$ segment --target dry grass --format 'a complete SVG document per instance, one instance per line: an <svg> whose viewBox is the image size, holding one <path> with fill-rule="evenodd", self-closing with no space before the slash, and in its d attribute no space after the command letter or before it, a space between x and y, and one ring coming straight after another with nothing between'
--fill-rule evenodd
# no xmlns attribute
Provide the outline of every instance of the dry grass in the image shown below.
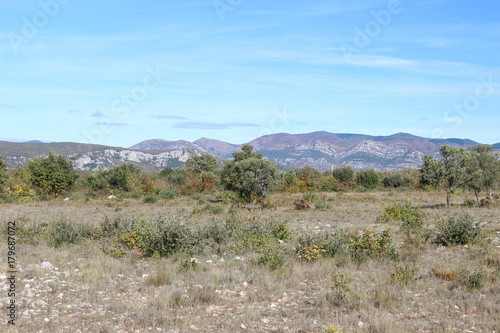
<svg viewBox="0 0 500 333"><path fill-rule="evenodd" d="M62 219L76 225L99 227L106 215L113 222L116 218L154 220L160 217L169 217L192 228L227 220L232 213L246 224L262 221L276 220L285 222L293 232L292 239L281 244L285 259L284 264L276 269L256 264L259 254L254 251L235 252L231 244L206 245L199 254L177 254L167 258L143 258L140 252L128 249L123 257L114 257L104 251L101 240L86 238L75 244L63 244L58 248L50 247L42 234L35 235L32 242L19 242L17 256L20 267L18 286L20 310L17 325L18 332L196 332L326 332L331 324L337 332L500 332L499 280L500 274L500 208L437 207L435 203L444 202L443 192L398 192L332 193L319 194L314 204L327 203L323 208L297 212L292 202L303 198L302 194L279 194L270 198L276 208L263 210L252 207L232 207L226 204L222 213L204 210L191 214L200 203L188 196L145 205L139 200L102 200L13 204L0 205L1 223L16 219L19 228L49 224ZM360 264L353 262L346 253L331 258L327 256L309 262L298 259L291 251L298 236L305 233L338 232L357 232L366 228L379 232L390 227L401 261L394 261L388 258L371 258ZM425 227L431 234L437 223L461 211L467 211L483 224L485 231L476 243L465 246L445 247L434 245L425 238L425 232L408 234L399 222L379 223L376 218L381 214L382 205L405 200L423 207L427 217ZM454 196L454 201L461 204L467 196ZM50 262L53 267L42 267L42 262ZM6 241L4 236L0 242L4 250ZM5 292L0 297L4 303L7 296ZM418 269L400 269L406 266Z"/></svg>

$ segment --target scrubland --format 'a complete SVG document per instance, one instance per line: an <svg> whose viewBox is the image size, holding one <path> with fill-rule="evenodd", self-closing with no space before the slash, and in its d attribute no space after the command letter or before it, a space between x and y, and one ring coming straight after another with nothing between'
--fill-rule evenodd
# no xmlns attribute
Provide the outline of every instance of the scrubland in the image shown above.
<svg viewBox="0 0 500 333"><path fill-rule="evenodd" d="M185 196L149 203L136 199L96 199L0 204L0 219L4 226L9 221L16 221L17 290L18 316L15 327L8 327L6 313L1 327L12 332L339 332L500 332L500 204L479 208L473 205L464 205L470 195L459 193L452 198L456 205L445 207L443 191L385 191L341 193L274 194L267 198L266 208L250 205L234 205L209 195ZM309 210L296 210L293 204L297 199L306 199L310 206ZM8 300L5 285L0 298L5 305ZM1 238L5 261L7 236Z"/></svg>

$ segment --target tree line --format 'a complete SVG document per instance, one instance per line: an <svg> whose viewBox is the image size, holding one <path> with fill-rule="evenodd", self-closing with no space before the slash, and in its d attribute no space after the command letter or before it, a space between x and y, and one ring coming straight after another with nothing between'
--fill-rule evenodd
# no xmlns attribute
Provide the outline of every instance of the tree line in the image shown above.
<svg viewBox="0 0 500 333"><path fill-rule="evenodd" d="M138 198L146 195L149 203L159 199L168 199L181 195L187 195L206 192L215 192L220 196L230 196L233 200L244 203L263 203L268 193L277 191L293 193L319 191L359 191L379 188L442 189L446 192L446 203L450 205L450 197L458 189L473 192L478 205L492 198L492 191L498 188L500 175L500 163L498 154L494 152L492 146L482 145L472 147L468 150L446 146L440 147L440 159L429 156L423 157L423 165L421 169L384 173L371 170L354 171L350 165L341 166L329 172L322 172L310 167L305 167L285 172L279 171L274 163L263 158L261 154L255 153L252 146L244 145L242 150L233 154L233 159L225 162L221 169L219 160L209 154L195 155L191 156L182 169L165 168L159 173L147 174L134 164L126 163L111 169L87 173L78 172L73 167L72 162L61 156L52 153L45 157L41 157L30 160L27 164L8 171L6 162L0 157L0 192L4 201L27 200L34 198L48 199L72 193L84 193L85 197L111 194ZM481 199L481 193L485 193L486 197Z"/></svg>

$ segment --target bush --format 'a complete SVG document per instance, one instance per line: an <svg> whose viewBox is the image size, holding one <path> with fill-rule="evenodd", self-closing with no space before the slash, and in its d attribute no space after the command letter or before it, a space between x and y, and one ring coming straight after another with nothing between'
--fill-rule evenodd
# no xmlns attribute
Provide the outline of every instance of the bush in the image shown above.
<svg viewBox="0 0 500 333"><path fill-rule="evenodd" d="M472 273L468 268L463 267L457 272L456 284L463 287L467 290L471 291L475 289L479 289L483 287L487 276L484 270L480 269L476 269Z"/></svg>
<svg viewBox="0 0 500 333"><path fill-rule="evenodd" d="M159 199L155 196L147 196L143 199L143 203L149 204L153 204L157 202L158 200Z"/></svg>
<svg viewBox="0 0 500 333"><path fill-rule="evenodd" d="M351 166L342 166L335 169L334 169L332 173L335 179L343 183L348 182L354 179L354 175L355 175L354 171Z"/></svg>
<svg viewBox="0 0 500 333"><path fill-rule="evenodd" d="M324 245L318 244L314 244L303 248L298 251L298 258L310 262L318 259L321 258L326 251L323 246Z"/></svg>
<svg viewBox="0 0 500 333"><path fill-rule="evenodd" d="M408 227L422 227L424 223L426 216L420 207L413 207L411 202L410 201L403 203L398 203L396 202L389 206L384 206L381 219L387 222L400 220L403 222L403 226Z"/></svg>
<svg viewBox="0 0 500 333"><path fill-rule="evenodd" d="M181 195L180 191L175 188L171 187L160 187L162 188L157 188L154 193L162 199L172 199L180 196Z"/></svg>
<svg viewBox="0 0 500 333"><path fill-rule="evenodd" d="M330 257L334 257L344 251L346 237L343 232L336 233L302 234L297 240L297 244L296 248L298 252L304 248L308 248L314 245L319 245L325 250L324 255Z"/></svg>
<svg viewBox="0 0 500 333"><path fill-rule="evenodd" d="M397 188L402 187L409 186L413 183L412 179L405 177L404 178L401 174L393 173L383 178L382 183L384 187L388 187Z"/></svg>
<svg viewBox="0 0 500 333"><path fill-rule="evenodd" d="M278 249L273 247L274 248L268 248L264 250L256 261L257 264L260 265L267 266L269 269L274 270L278 269L282 267L286 261L285 257L282 252L284 252Z"/></svg>
<svg viewBox="0 0 500 333"><path fill-rule="evenodd" d="M407 264L403 266L396 266L393 274L392 275L392 279L395 281L405 284L411 283L416 281L420 278L417 276L417 272L419 271L418 267L417 267L413 265L411 266Z"/></svg>
<svg viewBox="0 0 500 333"><path fill-rule="evenodd" d="M356 181L358 185L362 186L367 189L372 189L376 188L379 184L379 178L376 172L372 169L364 171L361 171L356 174Z"/></svg>
<svg viewBox="0 0 500 333"><path fill-rule="evenodd" d="M29 172L29 181L37 190L38 194L45 194L53 196L57 196L64 192L69 191L73 186L78 176L71 162L61 155L57 155L50 153L48 157L42 157L31 160L27 165L27 169Z"/></svg>
<svg viewBox="0 0 500 333"><path fill-rule="evenodd" d="M389 229L384 230L379 234L374 233L369 229L365 229L361 235L356 234L351 236L351 240L349 244L349 249L352 260L359 264L371 257L378 258L383 257L387 257L394 260L397 259L398 255L392 241L392 236Z"/></svg>
<svg viewBox="0 0 500 333"><path fill-rule="evenodd" d="M446 246L461 245L465 245L470 243L476 239L480 235L481 231L478 225L474 220L472 216L467 213L465 214L457 215L449 218L448 220L438 225L437 227L435 243Z"/></svg>
<svg viewBox="0 0 500 333"><path fill-rule="evenodd" d="M78 242L80 235L78 229L69 222L65 220L58 220L49 225L47 234L48 244L57 248L58 247L65 243L74 244Z"/></svg>

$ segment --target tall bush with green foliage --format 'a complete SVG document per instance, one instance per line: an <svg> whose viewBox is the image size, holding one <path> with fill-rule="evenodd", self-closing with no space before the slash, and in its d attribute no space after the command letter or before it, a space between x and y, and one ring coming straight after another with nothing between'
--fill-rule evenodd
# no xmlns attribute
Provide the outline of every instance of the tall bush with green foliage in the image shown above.
<svg viewBox="0 0 500 333"><path fill-rule="evenodd" d="M372 189L376 188L379 184L379 178L376 172L372 169L369 170L361 171L356 174L356 181L358 185L363 186L363 187L368 189Z"/></svg>
<svg viewBox="0 0 500 333"><path fill-rule="evenodd" d="M271 187L275 182L277 178L277 171L274 163L262 159L262 155L253 153L253 147L248 145L242 146L242 151L233 154L235 160L227 162L221 173L221 183L224 189L234 192L241 201L248 203L264 198Z"/></svg>
<svg viewBox="0 0 500 333"><path fill-rule="evenodd" d="M333 170L332 173L336 180L337 180L342 183L348 182L354 180L355 173L351 166L347 165L343 166L341 166Z"/></svg>
<svg viewBox="0 0 500 333"><path fill-rule="evenodd" d="M479 145L470 148L465 158L466 178L465 188L473 192L476 198L477 205L480 205L479 194L483 191L487 191L490 199L492 195L492 190L500 183L500 166L499 155L493 151L493 146L489 145Z"/></svg>
<svg viewBox="0 0 500 333"><path fill-rule="evenodd" d="M30 161L27 166L29 173L29 181L36 189L39 194L45 194L55 196L59 195L64 192L69 191L74 185L78 175L74 169L72 163L62 156L51 153L48 155L50 156L37 158Z"/></svg>
<svg viewBox="0 0 500 333"><path fill-rule="evenodd" d="M99 171L87 177L86 180L92 190L96 191L97 190L112 189L127 192L131 191L140 184L142 172L138 166L130 163L126 163L109 170Z"/></svg>
<svg viewBox="0 0 500 333"><path fill-rule="evenodd" d="M410 186L413 182L411 178L405 177L398 173L391 173L391 174L384 177L382 181L383 186L387 188L397 188Z"/></svg>

